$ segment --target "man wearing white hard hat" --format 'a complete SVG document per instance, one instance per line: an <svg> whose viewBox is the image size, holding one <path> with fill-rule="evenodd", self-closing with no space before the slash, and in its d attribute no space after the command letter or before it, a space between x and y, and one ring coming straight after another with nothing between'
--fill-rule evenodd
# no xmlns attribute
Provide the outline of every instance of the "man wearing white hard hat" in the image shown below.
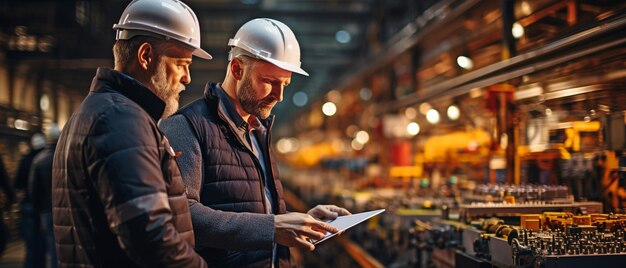
<svg viewBox="0 0 626 268"><path fill-rule="evenodd" d="M43 150L46 144L46 139L44 134L40 133L35 133L31 138L30 142L31 146L31 150L20 160L14 180L15 189L23 192L22 198L19 205L20 213L20 232L24 240L24 267L40 267L45 265L45 244L41 242L44 238L39 227L39 214L34 211L32 199L28 192L28 188L29 174L32 166L33 160L37 154Z"/></svg>
<svg viewBox="0 0 626 268"><path fill-rule="evenodd" d="M186 4L177 0L134 0L126 7L118 23L112 27L116 30L114 50L115 69L98 68L87 96L65 125L55 151L52 169L52 207L54 235L59 267L207 267L206 263L194 250L194 236L185 189L175 160L176 156L165 136L157 126L159 120L170 115L178 109L179 94L191 80L189 69L193 55L210 60L210 55L200 48L200 28L196 15Z"/></svg>
<svg viewBox="0 0 626 268"><path fill-rule="evenodd" d="M271 113L272 107L283 99L283 90L290 82L292 72L309 76L301 67L299 45L292 31L283 23L272 19L260 18L245 23L228 43L231 48L226 77L222 83L208 83L205 89L204 98L194 101L160 124L165 133L170 137L172 146L183 154L177 159L190 201L190 208L197 242L196 249L209 264L221 267L290 267L289 246L312 250L316 247L307 239L321 239L326 232L337 232L336 228L327 224L322 220L333 219L340 215L350 214L347 210L331 205L320 205L305 213L287 213L277 166L271 148L270 130L274 117Z"/></svg>
<svg viewBox="0 0 626 268"><path fill-rule="evenodd" d="M58 139L61 131L57 123L51 124L46 132L46 137L48 141L43 150L35 156L32 162L32 166L29 173L27 193L31 200L33 209L38 216L38 220L39 226L36 226L37 230L40 231L43 238L35 242L39 244L43 244L44 252L41 261L48 261L49 265L42 264L34 267L46 266L50 268L54 268L58 267L52 226L51 201L52 167L53 157Z"/></svg>

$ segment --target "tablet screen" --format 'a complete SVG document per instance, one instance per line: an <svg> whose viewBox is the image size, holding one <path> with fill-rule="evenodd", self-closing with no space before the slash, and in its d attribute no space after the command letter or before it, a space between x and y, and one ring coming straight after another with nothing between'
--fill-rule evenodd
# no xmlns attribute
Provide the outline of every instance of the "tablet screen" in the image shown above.
<svg viewBox="0 0 626 268"><path fill-rule="evenodd" d="M339 231L335 233L327 233L325 237L321 239L316 241L311 241L315 245L324 241L362 222L368 219L385 211L385 209L380 209L344 216L340 216L333 220L328 222L331 225L339 229Z"/></svg>

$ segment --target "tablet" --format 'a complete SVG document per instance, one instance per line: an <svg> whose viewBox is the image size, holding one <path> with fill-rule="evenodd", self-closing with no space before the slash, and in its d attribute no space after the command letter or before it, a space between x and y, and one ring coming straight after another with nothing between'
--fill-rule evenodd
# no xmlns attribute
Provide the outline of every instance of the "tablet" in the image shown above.
<svg viewBox="0 0 626 268"><path fill-rule="evenodd" d="M354 226L368 219L385 211L385 209L380 209L344 216L340 216L333 220L328 222L331 225L339 229L339 231L335 233L326 233L325 237L317 241L313 240L311 242L316 245L336 235L341 233Z"/></svg>

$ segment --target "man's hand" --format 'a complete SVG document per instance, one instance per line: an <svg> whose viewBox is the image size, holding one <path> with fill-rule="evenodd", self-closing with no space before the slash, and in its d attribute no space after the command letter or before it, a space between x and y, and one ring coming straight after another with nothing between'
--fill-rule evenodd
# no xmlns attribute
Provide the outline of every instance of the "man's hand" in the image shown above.
<svg viewBox="0 0 626 268"><path fill-rule="evenodd" d="M352 214L349 211L344 208L339 207L334 205L317 205L317 206L308 211L307 213L317 219L319 219L325 221L329 220L333 220L339 216L350 215Z"/></svg>
<svg viewBox="0 0 626 268"><path fill-rule="evenodd" d="M279 244L290 247L297 247L313 251L316 247L306 239L308 238L316 240L322 239L325 235L326 232L334 233L338 231L338 229L322 221L317 220L310 215L301 213L288 213L275 216L275 241Z"/></svg>

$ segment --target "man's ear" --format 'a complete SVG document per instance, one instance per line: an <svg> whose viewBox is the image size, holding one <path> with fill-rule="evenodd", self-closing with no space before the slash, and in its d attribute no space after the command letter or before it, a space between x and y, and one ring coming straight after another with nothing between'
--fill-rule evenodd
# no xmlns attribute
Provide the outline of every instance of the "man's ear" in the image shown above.
<svg viewBox="0 0 626 268"><path fill-rule="evenodd" d="M140 67L145 70L148 70L148 67L152 61L153 56L154 54L154 50L151 44L150 44L146 42L142 43L138 49L137 54L137 59Z"/></svg>
<svg viewBox="0 0 626 268"><path fill-rule="evenodd" d="M231 61L230 67L230 71L233 76L236 80L240 80L243 78L244 66L242 61L238 58L233 58Z"/></svg>

